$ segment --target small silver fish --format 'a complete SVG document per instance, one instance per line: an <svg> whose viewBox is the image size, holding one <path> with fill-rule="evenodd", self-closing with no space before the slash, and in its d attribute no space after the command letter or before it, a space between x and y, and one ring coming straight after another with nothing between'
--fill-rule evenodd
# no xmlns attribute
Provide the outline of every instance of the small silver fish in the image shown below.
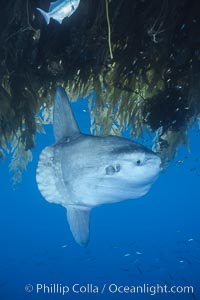
<svg viewBox="0 0 200 300"><path fill-rule="evenodd" d="M59 1L51 2L50 4L49 11L47 12L39 8L36 9L41 13L45 20L48 25L50 22L51 17L61 24L64 18L69 17L75 12L80 2L80 0L57 0Z"/></svg>
<svg viewBox="0 0 200 300"><path fill-rule="evenodd" d="M142 255L144 253L137 251L136 254L138 255Z"/></svg>

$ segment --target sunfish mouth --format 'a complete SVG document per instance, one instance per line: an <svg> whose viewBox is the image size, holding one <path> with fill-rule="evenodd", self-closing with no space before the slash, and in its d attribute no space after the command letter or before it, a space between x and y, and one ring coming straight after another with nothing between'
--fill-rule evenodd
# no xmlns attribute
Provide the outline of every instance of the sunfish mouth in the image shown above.
<svg viewBox="0 0 200 300"><path fill-rule="evenodd" d="M145 186L151 184L157 179L159 175L162 170L162 163L161 158L155 153L151 152L149 153L145 153L145 155L140 157L133 163L132 174L132 178L129 179L132 180L134 179L134 182L136 182L136 185L141 186L141 185Z"/></svg>
<svg viewBox="0 0 200 300"><path fill-rule="evenodd" d="M156 175L157 173L159 176L159 174L162 170L162 161L160 157L155 153L151 154L153 155L148 155L146 158L146 159L147 166L148 164L151 169L153 173L154 171Z"/></svg>
<svg viewBox="0 0 200 300"><path fill-rule="evenodd" d="M147 158L147 162L149 162L153 164L155 168L158 168L161 172L162 168L162 161L160 157L155 153L151 154L153 155L147 156L146 160Z"/></svg>

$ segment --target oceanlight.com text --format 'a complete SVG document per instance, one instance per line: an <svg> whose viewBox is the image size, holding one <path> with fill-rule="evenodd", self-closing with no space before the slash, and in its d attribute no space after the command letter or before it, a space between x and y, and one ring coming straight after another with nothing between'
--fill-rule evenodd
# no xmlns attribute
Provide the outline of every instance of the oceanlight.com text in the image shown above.
<svg viewBox="0 0 200 300"><path fill-rule="evenodd" d="M64 296L68 294L105 294L103 293L112 294L119 294L123 295L130 294L148 294L152 296L159 294L194 294L194 286L174 286L176 285L170 286L157 284L155 285L150 284L134 285L122 285L114 283L106 284L98 284L88 283L84 285L77 283L70 285L58 283L44 284L46 283L37 283L35 286L31 284L27 284L25 287L25 291L28 293L45 294L58 294Z"/></svg>

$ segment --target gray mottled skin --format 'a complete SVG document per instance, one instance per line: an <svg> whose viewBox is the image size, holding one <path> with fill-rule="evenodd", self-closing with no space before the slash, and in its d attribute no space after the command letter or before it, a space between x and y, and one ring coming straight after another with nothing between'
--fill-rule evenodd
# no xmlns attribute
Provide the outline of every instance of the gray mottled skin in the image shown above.
<svg viewBox="0 0 200 300"><path fill-rule="evenodd" d="M42 151L38 165L37 174L37 181L39 189L47 201L60 204L67 209L67 216L70 228L75 239L80 245L87 245L89 238L89 219L90 211L93 207L107 203L112 203L130 199L138 198L146 194L158 176L160 171L161 160L156 154L139 144L123 138L115 136L94 136L81 134L70 107L68 98L63 88L58 87L56 93L54 103L54 133L56 141L55 145L47 147Z"/></svg>

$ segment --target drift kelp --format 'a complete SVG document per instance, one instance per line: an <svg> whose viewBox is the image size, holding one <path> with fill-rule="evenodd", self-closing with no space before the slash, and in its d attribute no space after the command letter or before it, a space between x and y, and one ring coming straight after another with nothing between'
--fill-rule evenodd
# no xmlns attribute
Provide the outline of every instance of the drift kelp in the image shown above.
<svg viewBox="0 0 200 300"><path fill-rule="evenodd" d="M177 145L186 141L186 131L188 124L193 125L199 114L199 72L200 56L199 49L200 13L198 1L162 1L154 0L150 2L126 0L107 1L103 0L95 1L89 0L81 1L77 9L69 18L65 18L61 25L52 19L48 27L35 7L40 7L48 12L49 1L30 0L25 2L21 0L17 1L11 0L2 4L2 17L0 21L1 100L0 105L0 142L1 148L6 150L5 143L13 142L13 137L18 137L20 148L22 144L26 152L34 146L34 136L37 130L41 131L42 120L34 117L40 109L52 105L52 94L58 83L62 83L74 97L88 95L93 89L97 97L93 109L94 128L97 132L99 127L108 132L113 130L113 125L117 124L117 134L121 134L125 124L131 127L131 134L136 137L141 136L143 127L149 131L158 132L157 147L166 159L171 159L175 154Z"/></svg>

